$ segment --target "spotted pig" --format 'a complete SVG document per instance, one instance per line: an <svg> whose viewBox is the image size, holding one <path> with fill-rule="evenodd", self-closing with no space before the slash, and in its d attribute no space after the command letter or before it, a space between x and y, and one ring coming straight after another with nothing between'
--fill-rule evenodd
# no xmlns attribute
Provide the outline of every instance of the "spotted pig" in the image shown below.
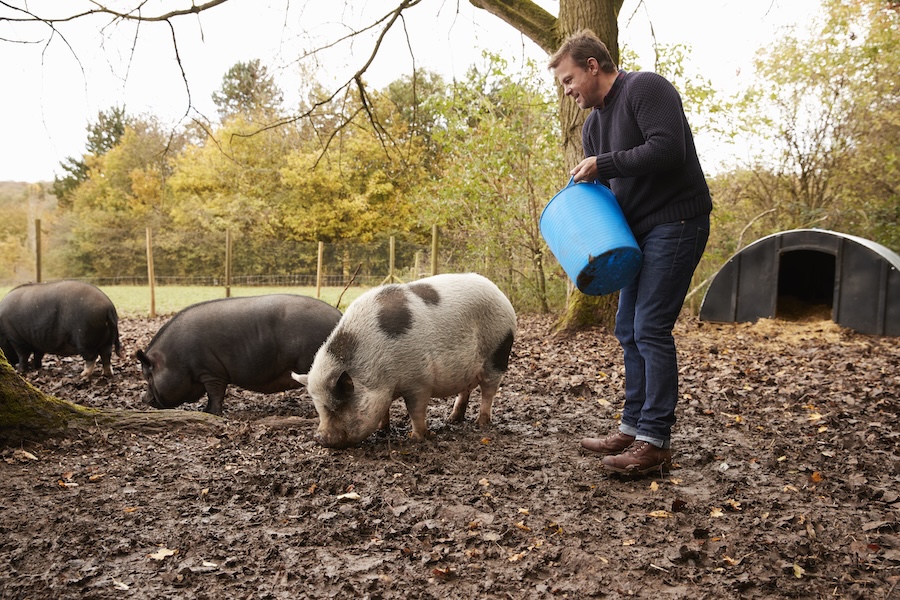
<svg viewBox="0 0 900 600"><path fill-rule="evenodd" d="M407 284L393 284L369 290L350 305L338 325L317 353L307 376L294 374L295 379L308 387L320 419L315 439L324 446L345 447L358 444L379 428L389 425L389 411L393 399L403 397L411 422L411 439L422 440L427 436L426 411L429 399L458 395L450 416L451 421L462 421L470 394L478 386L482 392L477 424L484 427L490 423L492 402L507 368L517 327L515 311L506 296L488 279L477 274L440 274Z"/></svg>

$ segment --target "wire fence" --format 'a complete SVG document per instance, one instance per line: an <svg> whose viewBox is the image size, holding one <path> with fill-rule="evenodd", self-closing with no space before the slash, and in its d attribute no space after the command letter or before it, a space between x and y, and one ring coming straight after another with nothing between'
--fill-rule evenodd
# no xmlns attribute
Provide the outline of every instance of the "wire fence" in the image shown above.
<svg viewBox="0 0 900 600"><path fill-rule="evenodd" d="M194 232L183 230L147 230L146 239L132 232L110 230L84 241L55 233L52 227L43 232L39 222L35 227L33 262L19 261L12 278L9 269L0 273L0 287L10 287L24 282L76 279L101 286L314 287L373 287L384 283L410 281L436 273L476 271L496 282L516 305L534 307L545 305L547 300L535 300L536 294L553 294L550 304L560 305L565 299L565 281L552 262L547 276L554 288L548 293L543 286L545 273L536 273L532 262L511 252L492 253L491 240L472 239L471 234L431 228L430 243L427 234L384 234L372 242L340 241L324 243L249 236L232 236L230 232Z"/></svg>

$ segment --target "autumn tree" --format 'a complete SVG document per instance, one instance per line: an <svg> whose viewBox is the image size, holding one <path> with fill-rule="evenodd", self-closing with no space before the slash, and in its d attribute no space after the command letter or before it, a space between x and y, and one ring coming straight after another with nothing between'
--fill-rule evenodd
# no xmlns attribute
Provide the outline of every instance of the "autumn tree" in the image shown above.
<svg viewBox="0 0 900 600"><path fill-rule="evenodd" d="M174 136L152 116L131 119L119 141L104 153L85 157L89 176L71 192L71 210L63 224L65 228L56 237L64 242L51 248L54 257L62 266L63 272L80 276L89 276L97 273L114 272L132 274L140 273L144 264L144 233L147 226L158 226L165 222L166 180L171 174L169 158L184 140Z"/></svg>

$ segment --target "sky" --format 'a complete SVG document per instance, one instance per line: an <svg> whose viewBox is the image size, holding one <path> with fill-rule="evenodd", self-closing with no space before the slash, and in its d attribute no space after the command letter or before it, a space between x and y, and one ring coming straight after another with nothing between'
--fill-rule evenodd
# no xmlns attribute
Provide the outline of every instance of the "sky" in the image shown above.
<svg viewBox="0 0 900 600"><path fill-rule="evenodd" d="M86 129L101 110L123 105L128 114L153 114L172 127L195 118L216 118L211 94L220 88L224 74L236 63L260 58L290 101L309 83L298 66L298 57L384 15L396 4L396 0L233 0L203 13L173 20L181 67L175 57L172 31L164 24L143 24L140 29L102 16L60 23L55 33L43 25L0 22L0 80L3 84L0 117L0 181L52 181L65 157L80 157L85 150ZM620 43L637 51L643 65L652 65L652 43L689 45L689 66L711 80L716 89L730 94L752 83L752 61L756 51L777 39L788 27L804 25L819 9L822 0L626 0L619 15ZM463 78L470 65L480 62L482 50L507 56L513 69L529 58L545 63L547 54L504 22L464 0L424 0L406 12L405 20L390 31L368 72L367 82L377 89L411 72L413 65L440 73L448 79ZM374 39L363 37L321 53L314 68L315 77L324 84L343 83L368 59ZM59 16L92 4L84 0L30 0L26 6L35 14ZM188 5L188 1L151 0L145 4L147 13ZM558 14L558 0L537 0L549 13ZM718 153L697 140L701 155ZM12 16L11 9L0 7L0 18ZM25 5L25 0L16 0L7 4Z"/></svg>

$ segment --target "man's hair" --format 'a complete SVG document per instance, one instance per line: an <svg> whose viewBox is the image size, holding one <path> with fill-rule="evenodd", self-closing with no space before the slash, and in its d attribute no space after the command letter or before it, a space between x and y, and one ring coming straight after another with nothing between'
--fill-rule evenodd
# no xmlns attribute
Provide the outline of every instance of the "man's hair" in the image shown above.
<svg viewBox="0 0 900 600"><path fill-rule="evenodd" d="M617 72L617 67L612 59L608 49L604 42L589 29L585 29L571 35L565 39L560 47L549 60L548 69L556 69L566 56L570 57L576 66L586 70L588 59L592 57L596 59L602 72L613 73Z"/></svg>

